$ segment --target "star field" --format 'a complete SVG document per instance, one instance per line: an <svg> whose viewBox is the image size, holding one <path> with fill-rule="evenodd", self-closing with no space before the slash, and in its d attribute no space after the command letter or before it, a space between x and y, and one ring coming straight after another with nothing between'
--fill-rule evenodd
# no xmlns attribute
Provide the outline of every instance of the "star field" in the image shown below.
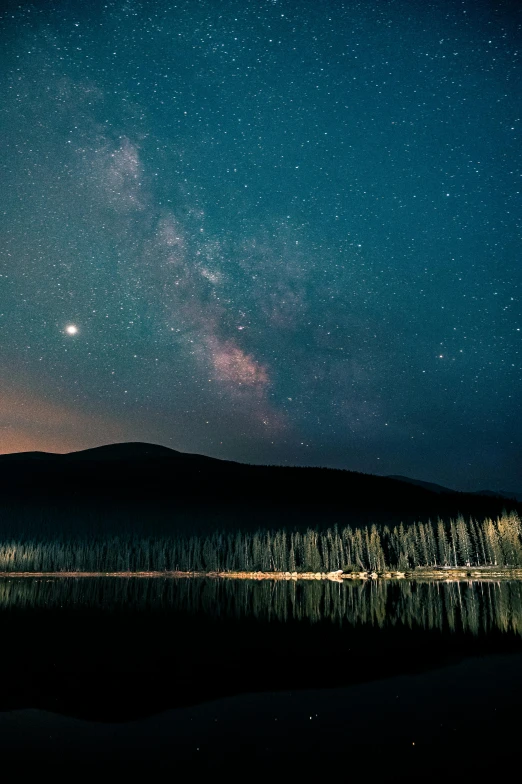
<svg viewBox="0 0 522 784"><path fill-rule="evenodd" d="M463 489L517 489L521 483L521 163L520 51L522 18L514 3L484 0L329 2L283 0L57 1L4 3L1 14L0 159L0 452L39 449L66 451L118 440L147 440L186 451L251 462L334 466L377 473L403 474Z"/></svg>

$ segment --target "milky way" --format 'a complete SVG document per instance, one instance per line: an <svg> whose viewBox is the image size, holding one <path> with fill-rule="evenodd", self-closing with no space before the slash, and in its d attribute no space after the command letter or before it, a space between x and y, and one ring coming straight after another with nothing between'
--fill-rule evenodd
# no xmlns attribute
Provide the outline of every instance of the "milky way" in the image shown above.
<svg viewBox="0 0 522 784"><path fill-rule="evenodd" d="M146 440L187 451L257 463L325 465L384 474L404 474L464 489L520 489L521 426L520 80L521 17L514 4L482 0L339 2L260 0L36 2L1 4L0 158L0 452L39 449L66 451L119 440Z"/></svg>

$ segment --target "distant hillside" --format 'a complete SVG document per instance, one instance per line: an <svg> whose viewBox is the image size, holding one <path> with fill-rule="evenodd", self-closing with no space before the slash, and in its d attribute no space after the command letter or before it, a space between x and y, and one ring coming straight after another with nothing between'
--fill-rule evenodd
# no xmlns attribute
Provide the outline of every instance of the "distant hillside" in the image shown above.
<svg viewBox="0 0 522 784"><path fill-rule="evenodd" d="M69 459L80 460L86 460L115 461L120 460L124 461L129 460L144 460L162 458L172 458L176 455L184 456L182 454L166 447L159 445L137 442L128 442L126 443L110 444L70 453L65 456Z"/></svg>
<svg viewBox="0 0 522 784"><path fill-rule="evenodd" d="M344 525L407 523L417 520L455 517L460 513L478 518L499 515L507 503L500 498L455 492L434 484L332 469L248 465L194 454L186 454L153 444L124 442L62 455L33 452L0 456L0 532L23 526L52 530L79 530L83 525L100 529L136 526L141 533L174 528L197 531L219 528L244 530L260 527L326 527L333 524ZM522 506L514 502L509 506L522 512Z"/></svg>
<svg viewBox="0 0 522 784"><path fill-rule="evenodd" d="M443 486L437 484L414 479L399 475L389 475L389 478L398 480L429 489L436 493L454 493L455 491ZM475 495L507 499L522 502L522 493L505 491L480 490L471 492Z"/></svg>
<svg viewBox="0 0 522 784"><path fill-rule="evenodd" d="M420 480L413 479L400 475L389 475L388 478L404 482L424 488L438 494L445 493L452 493L457 492L450 489L435 483L428 482Z"/></svg>
<svg viewBox="0 0 522 784"><path fill-rule="evenodd" d="M111 444L63 454L34 451L0 455L0 468L3 464L8 465L13 462L41 460L59 460L63 462L72 460L127 461L144 460L162 458L168 458L172 459L177 455L184 459L192 456L160 445L138 442L126 442L122 443ZM204 458L209 460L213 458Z"/></svg>
<svg viewBox="0 0 522 784"><path fill-rule="evenodd" d="M503 497L503 498L520 502L522 502L522 493L519 492L501 491L479 490L476 494L483 496Z"/></svg>

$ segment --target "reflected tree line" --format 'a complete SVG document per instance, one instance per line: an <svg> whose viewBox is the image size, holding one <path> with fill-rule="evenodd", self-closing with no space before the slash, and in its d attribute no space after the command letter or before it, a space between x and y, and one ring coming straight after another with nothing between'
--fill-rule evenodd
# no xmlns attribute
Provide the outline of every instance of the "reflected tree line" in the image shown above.
<svg viewBox="0 0 522 784"><path fill-rule="evenodd" d="M143 538L132 534L108 537L96 536L77 538L72 537L32 538L21 536L0 540L0 571L49 571L129 572L142 571L226 572L244 571L283 572L373 571L378 572L389 570L409 571L417 567L444 566L485 566L522 567L522 521L516 512L506 513L495 519L487 518L481 521L459 517L454 520L379 527L375 525L359 528L335 526L326 530L309 529L305 532L260 530L253 533L217 531L208 535L169 535Z"/></svg>
<svg viewBox="0 0 522 784"><path fill-rule="evenodd" d="M215 619L228 618L239 620L253 617L258 620L284 622L288 621L331 622L350 625L367 624L380 627L399 625L414 629L462 631L474 634L487 633L493 629L522 635L522 584L518 582L482 582L416 583L408 581L394 582L267 582L196 579L191 580L116 578L79 578L47 579L2 578L0 582L0 610L47 609L69 607L112 611L147 612L158 610L195 615L206 613Z"/></svg>

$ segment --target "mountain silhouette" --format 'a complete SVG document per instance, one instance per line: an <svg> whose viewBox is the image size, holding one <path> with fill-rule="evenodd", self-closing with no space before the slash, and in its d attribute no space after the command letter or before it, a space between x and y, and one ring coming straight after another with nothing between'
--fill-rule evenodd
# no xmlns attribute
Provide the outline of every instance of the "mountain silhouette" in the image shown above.
<svg viewBox="0 0 522 784"><path fill-rule="evenodd" d="M389 475L389 478L394 479L429 489L436 493L452 493L456 491L438 484L410 478L400 475ZM496 491L488 490L481 490L477 491L472 491L472 494L476 495L507 499L518 502L522 501L522 493L505 491L500 490Z"/></svg>
<svg viewBox="0 0 522 784"><path fill-rule="evenodd" d="M503 498L520 502L522 501L522 493L514 491L507 491L501 490L497 491L485 490L477 491L477 494L484 496L504 497Z"/></svg>
<svg viewBox="0 0 522 784"><path fill-rule="evenodd" d="M183 454L164 446L140 442L125 442L105 445L66 454L66 457L70 459L105 460L125 460L152 459L165 457L172 458L177 455Z"/></svg>
<svg viewBox="0 0 522 784"><path fill-rule="evenodd" d="M187 454L156 444L130 442L106 445L67 454L32 452L0 456L0 502L8 511L0 525L24 518L24 527L42 519L49 528L70 529L87 518L102 526L139 524L141 532L175 527L198 532L210 529L241 529L291 527L326 527L333 524L345 525L410 523L416 520L456 517L459 513L480 518L499 515L507 502L500 497L456 492L435 484L410 480L404 477L384 477L339 469L250 465L196 454ZM514 501L508 507L520 510L521 505Z"/></svg>
<svg viewBox="0 0 522 784"><path fill-rule="evenodd" d="M438 494L443 493L452 493L456 491L454 491L444 486L434 483L414 479L400 475L389 475L388 478L404 482L424 488Z"/></svg>

